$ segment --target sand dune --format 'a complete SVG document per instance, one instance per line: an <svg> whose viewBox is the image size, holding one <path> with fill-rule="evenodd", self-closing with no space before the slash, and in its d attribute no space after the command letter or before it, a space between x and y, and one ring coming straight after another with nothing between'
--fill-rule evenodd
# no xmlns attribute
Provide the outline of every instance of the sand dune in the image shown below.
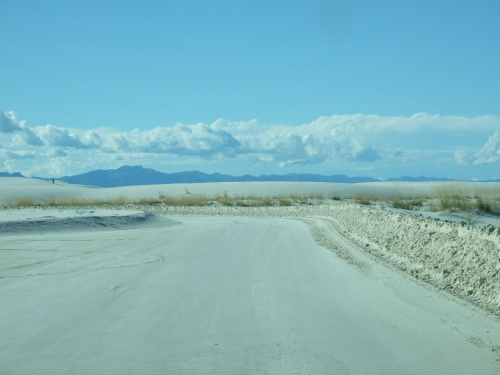
<svg viewBox="0 0 500 375"><path fill-rule="evenodd" d="M233 195L255 195L260 196L286 194L297 194L308 195L321 194L325 197L337 196L342 197L351 197L361 194L380 196L395 196L402 195L409 196L428 195L437 188L452 185L469 192L494 190L498 191L499 183L478 183L474 182L466 183L420 182L415 183L405 182L388 182L349 184L337 183L301 182L244 182L179 184L163 185L146 185L109 188L104 188L80 185L73 185L59 181L52 182L36 179L9 177L0 177L0 205L4 203L9 199L24 197L40 200L52 198L77 197L85 199L112 199L122 196L130 199L155 198L162 194L176 196L189 194L210 196L226 194Z"/></svg>

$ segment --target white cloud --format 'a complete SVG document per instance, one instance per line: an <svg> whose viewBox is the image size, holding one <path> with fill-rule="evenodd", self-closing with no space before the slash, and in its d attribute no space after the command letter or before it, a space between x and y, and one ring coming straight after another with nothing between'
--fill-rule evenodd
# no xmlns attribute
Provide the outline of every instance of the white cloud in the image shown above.
<svg viewBox="0 0 500 375"><path fill-rule="evenodd" d="M471 165L474 161L474 157L473 152L469 151L471 150L461 149L463 150L457 150L454 154L454 158L457 163L461 165Z"/></svg>
<svg viewBox="0 0 500 375"><path fill-rule="evenodd" d="M26 143L30 145L35 145L37 146L42 144L41 140L36 136L31 128L27 126L25 121L18 122L15 113L11 111L9 112L4 112L0 110L0 133L4 133L7 134L11 133L15 133L13 140L14 143Z"/></svg>
<svg viewBox="0 0 500 375"><path fill-rule="evenodd" d="M474 160L473 164L491 164L500 162L500 132L495 132L488 140L476 155L476 159Z"/></svg>
<svg viewBox="0 0 500 375"><path fill-rule="evenodd" d="M90 149L99 148L101 144L101 138L95 131L79 132L70 132L69 130L49 124L50 125L40 126L35 128L34 131L46 146L55 147L60 147L80 149Z"/></svg>
<svg viewBox="0 0 500 375"><path fill-rule="evenodd" d="M7 159L20 159L18 160L25 159L34 159L36 156L34 152L27 151L23 151L13 152L6 150L0 150L0 156L1 156Z"/></svg>
<svg viewBox="0 0 500 375"><path fill-rule="evenodd" d="M477 150L473 150L469 149L458 150L455 154L455 160L458 164L465 165L475 165L496 164L500 164L500 132L496 132L489 137L482 147Z"/></svg>
<svg viewBox="0 0 500 375"><path fill-rule="evenodd" d="M318 164L327 160L338 161L371 161L380 159L376 145L358 137L350 137L345 134L335 133L329 134L322 129L310 129L309 126L297 128L285 133L280 130L273 129L255 136L237 136L242 145L241 153L254 155L264 161L277 161L281 166L297 164Z"/></svg>
<svg viewBox="0 0 500 375"><path fill-rule="evenodd" d="M115 131L109 128L98 128L84 131L47 124L33 128L28 126L25 121L18 121L13 112L0 112L0 135L3 148L9 149L0 153L0 158L10 162L10 166L22 167L33 174L50 173L75 174L89 168L115 167L128 163L139 164L156 162L165 165L172 163L187 165L201 162L228 161L285 167L321 165L366 168L380 165L379 161L384 161L384 165L426 165L452 162L456 165L492 165L500 162L500 118L492 116L482 116L474 118L433 115L422 113L409 117L395 117L359 114L324 116L300 126L262 124L257 120L231 122L220 118L212 124L182 124L130 131Z"/></svg>
<svg viewBox="0 0 500 375"><path fill-rule="evenodd" d="M392 132L408 133L412 132L425 130L438 131L493 131L500 128L500 118L493 116L482 116L471 118L456 116L451 116L433 115L425 113L418 113L410 117L398 116L365 115L363 114L343 115L323 116L307 125L315 128L319 127L332 130L337 129L346 132L369 133Z"/></svg>
<svg viewBox="0 0 500 375"><path fill-rule="evenodd" d="M15 114L14 112L6 112L0 111L0 132L3 133L11 133L22 130L16 119Z"/></svg>
<svg viewBox="0 0 500 375"><path fill-rule="evenodd" d="M240 144L231 134L225 131L215 129L203 123L192 125L177 124L173 127L160 127L147 131L141 131L137 129L130 132L124 132L108 136L104 145L103 151L113 152L144 153L152 153L193 156L209 157L221 153L230 156L234 154L235 150Z"/></svg>

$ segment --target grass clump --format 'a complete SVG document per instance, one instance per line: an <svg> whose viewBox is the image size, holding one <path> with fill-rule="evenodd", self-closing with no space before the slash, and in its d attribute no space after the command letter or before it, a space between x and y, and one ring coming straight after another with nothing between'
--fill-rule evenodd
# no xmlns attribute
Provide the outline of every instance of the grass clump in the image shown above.
<svg viewBox="0 0 500 375"><path fill-rule="evenodd" d="M32 198L24 197L20 197L16 198L12 198L7 200L5 206L10 207L25 207L36 206L35 202Z"/></svg>
<svg viewBox="0 0 500 375"><path fill-rule="evenodd" d="M394 208L409 210L414 210L418 208L423 206L424 199L420 197L410 198L412 197L398 197L390 199L390 202Z"/></svg>
<svg viewBox="0 0 500 375"><path fill-rule="evenodd" d="M285 195L279 195L277 198L278 205L281 206L292 206L294 203L293 199Z"/></svg>
<svg viewBox="0 0 500 375"><path fill-rule="evenodd" d="M438 200L438 209L443 211L452 210L461 210L465 211L473 208L473 205L471 203L471 199L463 188L457 185L446 185L436 189L433 194L434 198Z"/></svg>
<svg viewBox="0 0 500 375"><path fill-rule="evenodd" d="M302 205L310 203L309 202L309 197L306 195L294 193L287 196L296 204L302 204Z"/></svg>
<svg viewBox="0 0 500 375"><path fill-rule="evenodd" d="M433 198L438 202L431 207L432 211L449 210L459 210L463 211L474 210L486 212L500 212L500 191L496 185L492 185L491 188L476 189L474 195L467 192L464 188L457 185L450 184L440 187L434 191Z"/></svg>
<svg viewBox="0 0 500 375"><path fill-rule="evenodd" d="M210 200L206 196L200 195L193 195L191 194L183 196L175 197L162 194L159 197L159 203L169 206L206 206Z"/></svg>
<svg viewBox="0 0 500 375"><path fill-rule="evenodd" d="M493 206L491 201L484 200L483 198L479 197L477 197L475 203L475 208L480 211L489 212L490 212L494 211Z"/></svg>
<svg viewBox="0 0 500 375"><path fill-rule="evenodd" d="M260 198L260 202L259 206L264 206L269 207L274 205L273 198L269 196L265 196Z"/></svg>
<svg viewBox="0 0 500 375"><path fill-rule="evenodd" d="M488 212L500 212L500 184L495 184L488 188L476 189L474 197L475 198L474 207L477 210Z"/></svg>
<svg viewBox="0 0 500 375"><path fill-rule="evenodd" d="M363 205L370 205L372 202L373 198L374 197L367 194L359 194L353 197L353 198L356 203Z"/></svg>
<svg viewBox="0 0 500 375"><path fill-rule="evenodd" d="M233 198L231 198L227 192L223 192L225 193L223 195L219 195L214 198L215 201L219 203L223 206L232 206L234 205L234 201Z"/></svg>

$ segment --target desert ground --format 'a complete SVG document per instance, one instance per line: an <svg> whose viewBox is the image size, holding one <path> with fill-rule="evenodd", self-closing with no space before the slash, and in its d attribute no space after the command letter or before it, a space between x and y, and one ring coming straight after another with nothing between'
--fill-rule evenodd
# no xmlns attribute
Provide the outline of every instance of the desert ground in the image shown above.
<svg viewBox="0 0 500 375"><path fill-rule="evenodd" d="M23 374L500 374L500 221L495 209L499 184L386 183L366 184L295 183L234 183L137 186L107 189L24 178L0 178L0 333L0 374ZM438 194L447 189L463 209L438 209L448 201ZM400 209L402 202L412 209Z"/></svg>

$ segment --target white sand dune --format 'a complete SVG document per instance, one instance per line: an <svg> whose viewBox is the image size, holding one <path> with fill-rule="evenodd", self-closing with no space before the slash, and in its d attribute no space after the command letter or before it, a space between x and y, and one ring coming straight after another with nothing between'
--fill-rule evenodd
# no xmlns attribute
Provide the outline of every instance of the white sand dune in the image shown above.
<svg viewBox="0 0 500 375"><path fill-rule="evenodd" d="M25 197L40 200L53 198L76 197L86 199L113 199L121 196L131 199L156 198L161 194L175 196L189 194L210 196L228 194L233 196L242 195L252 195L261 196L285 194L296 194L309 195L320 194L327 198L335 196L344 197L351 197L361 194L380 196L409 196L428 195L437 188L451 185L470 192L481 191L498 190L499 183L489 183L465 182L461 183L425 182L414 183L404 182L388 182L349 184L337 183L302 182L244 182L222 183L205 183L131 186L112 188L104 188L80 185L74 185L59 181L54 184L50 181L36 179L7 177L0 177L0 205L6 203L10 199Z"/></svg>
<svg viewBox="0 0 500 375"><path fill-rule="evenodd" d="M334 201L330 205L278 207L202 207L130 206L113 209L100 207L0 209L0 331L2 335L0 358L4 372L11 374L59 373L141 373L216 374L255 373L286 374L290 373L453 374L500 374L500 229L492 227L471 227L381 208ZM376 184L270 183L163 185L104 189L27 179L0 178L0 202L24 196L36 200L67 197L111 199L121 196L132 199L169 195L202 194L207 195L344 194L362 193L385 194L392 189L420 194L434 184Z"/></svg>
<svg viewBox="0 0 500 375"><path fill-rule="evenodd" d="M31 233L66 232L131 229L136 228L164 226L174 222L142 211L97 209L78 209L70 210L66 209L34 208L24 208L22 209L6 209L1 212L0 219L0 234Z"/></svg>

